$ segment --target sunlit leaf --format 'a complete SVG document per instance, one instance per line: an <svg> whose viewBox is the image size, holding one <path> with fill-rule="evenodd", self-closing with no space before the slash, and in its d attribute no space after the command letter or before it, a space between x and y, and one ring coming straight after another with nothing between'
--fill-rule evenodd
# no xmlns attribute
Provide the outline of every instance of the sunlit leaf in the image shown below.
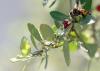
<svg viewBox="0 0 100 71"><path fill-rule="evenodd" d="M31 53L31 48L29 42L26 37L23 37L21 41L20 50L21 48L21 53L23 56L27 56L28 55Z"/></svg>
<svg viewBox="0 0 100 71"><path fill-rule="evenodd" d="M76 35L80 41L86 43L88 39L87 36L83 35L83 30L84 30L86 29L83 29L87 27L83 27L83 26L79 24L75 24L74 26Z"/></svg>
<svg viewBox="0 0 100 71"><path fill-rule="evenodd" d="M83 8L86 10L91 10L92 6L92 0L80 0L81 4L83 4Z"/></svg>
<svg viewBox="0 0 100 71"><path fill-rule="evenodd" d="M70 53L68 45L68 41L66 39L64 42L63 49L65 61L68 66L70 65L70 60L71 62L70 57Z"/></svg>
<svg viewBox="0 0 100 71"><path fill-rule="evenodd" d="M94 57L97 50L97 48L96 44L85 44L85 47L88 51L88 53L90 57Z"/></svg>
<svg viewBox="0 0 100 71"><path fill-rule="evenodd" d="M81 32L81 37L85 43L89 43L90 40L91 42L91 36L87 36L90 34L82 33Z"/></svg>
<svg viewBox="0 0 100 71"><path fill-rule="evenodd" d="M32 36L34 36L38 41L42 41L42 39L39 33L39 32L33 24L28 23L28 28Z"/></svg>
<svg viewBox="0 0 100 71"><path fill-rule="evenodd" d="M63 41L58 44L59 46L63 46L64 42Z"/></svg>
<svg viewBox="0 0 100 71"><path fill-rule="evenodd" d="M45 24L41 24L40 27L40 31L42 35L42 36L44 39L45 40L51 41L54 40L55 37L54 32L50 27L51 26L49 26Z"/></svg>
<svg viewBox="0 0 100 71"><path fill-rule="evenodd" d="M57 32L57 27L55 25L51 25L53 26L51 27L55 34L56 30Z"/></svg>
<svg viewBox="0 0 100 71"><path fill-rule="evenodd" d="M69 19L67 18L69 17L64 14L60 12L56 11L51 11L50 14L54 20L58 21L62 21L66 19Z"/></svg>
<svg viewBox="0 0 100 71"><path fill-rule="evenodd" d="M72 31L68 34L71 35L69 36L76 37L76 33L73 31Z"/></svg>
<svg viewBox="0 0 100 71"><path fill-rule="evenodd" d="M71 52L75 52L78 48L78 42L76 41L73 41L69 42L69 48Z"/></svg>

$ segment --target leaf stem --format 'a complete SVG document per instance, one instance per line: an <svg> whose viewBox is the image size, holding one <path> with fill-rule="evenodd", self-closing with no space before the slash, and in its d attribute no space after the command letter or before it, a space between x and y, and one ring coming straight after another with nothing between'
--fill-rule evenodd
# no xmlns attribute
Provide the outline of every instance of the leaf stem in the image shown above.
<svg viewBox="0 0 100 71"><path fill-rule="evenodd" d="M32 56L35 56L42 55L43 51L43 49L41 50L39 50L32 53Z"/></svg>
<svg viewBox="0 0 100 71"><path fill-rule="evenodd" d="M98 17L96 21L93 25L92 23L92 29L93 35L92 35L94 39L94 41L98 48L98 40L96 36L96 26L99 19Z"/></svg>
<svg viewBox="0 0 100 71"><path fill-rule="evenodd" d="M92 58L90 61L89 59L87 71L90 71L91 64L92 62Z"/></svg>

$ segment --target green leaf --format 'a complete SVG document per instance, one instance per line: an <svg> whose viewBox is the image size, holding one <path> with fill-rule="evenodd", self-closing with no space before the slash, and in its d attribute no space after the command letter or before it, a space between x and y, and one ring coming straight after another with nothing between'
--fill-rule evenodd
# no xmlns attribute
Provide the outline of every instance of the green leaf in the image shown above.
<svg viewBox="0 0 100 71"><path fill-rule="evenodd" d="M38 31L34 25L29 23L28 24L28 28L32 36L34 36L37 40L41 42L42 40L42 39Z"/></svg>
<svg viewBox="0 0 100 71"><path fill-rule="evenodd" d="M31 48L29 42L26 37L23 37L21 41L21 43L20 47L22 56L26 56L25 57L31 53Z"/></svg>
<svg viewBox="0 0 100 71"><path fill-rule="evenodd" d="M66 39L64 42L63 49L65 61L68 66L70 65L70 60L71 62L70 58L70 54L68 45L68 41Z"/></svg>
<svg viewBox="0 0 100 71"><path fill-rule="evenodd" d="M81 4L83 4L83 8L86 10L88 10L88 11L92 9L92 0L80 0Z"/></svg>
<svg viewBox="0 0 100 71"><path fill-rule="evenodd" d="M92 15L88 15L80 21L81 26L82 25L93 24L95 23L95 19Z"/></svg>
<svg viewBox="0 0 100 71"><path fill-rule="evenodd" d="M57 30L57 27L54 25L51 26L53 27L51 27L54 32L55 34Z"/></svg>
<svg viewBox="0 0 100 71"><path fill-rule="evenodd" d="M51 11L50 14L54 20L58 21L62 21L66 19L69 19L67 18L69 17L64 14L60 12L56 11Z"/></svg>
<svg viewBox="0 0 100 71"><path fill-rule="evenodd" d="M55 37L54 32L50 27L51 26L49 26L45 24L41 24L40 27L40 31L42 35L42 36L44 39L45 40L51 41L54 40Z"/></svg>
<svg viewBox="0 0 100 71"><path fill-rule="evenodd" d="M76 37L76 35L75 31L70 31L69 35L73 37Z"/></svg>
<svg viewBox="0 0 100 71"><path fill-rule="evenodd" d="M90 40L91 42L91 37L89 35L88 37L86 33L83 33L79 34L82 36L80 36L84 42L85 43L89 43Z"/></svg>
<svg viewBox="0 0 100 71"><path fill-rule="evenodd" d="M34 36L30 35L32 36L30 37L33 45L36 49L38 49L35 41Z"/></svg>
<svg viewBox="0 0 100 71"><path fill-rule="evenodd" d="M69 42L69 48L71 52L75 52L78 48L78 42L76 41L73 41Z"/></svg>
<svg viewBox="0 0 100 71"><path fill-rule="evenodd" d="M94 57L97 50L97 48L96 44L85 44L85 47L88 51L89 56L92 58Z"/></svg>

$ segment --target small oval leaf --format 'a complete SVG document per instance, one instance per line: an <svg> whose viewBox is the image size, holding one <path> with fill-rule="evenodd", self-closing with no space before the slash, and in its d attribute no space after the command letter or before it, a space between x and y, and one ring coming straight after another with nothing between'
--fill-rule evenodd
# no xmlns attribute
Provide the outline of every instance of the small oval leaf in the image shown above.
<svg viewBox="0 0 100 71"><path fill-rule="evenodd" d="M28 28L32 36L34 36L37 40L41 42L42 40L42 39L38 31L34 25L29 23L28 24Z"/></svg>
<svg viewBox="0 0 100 71"><path fill-rule="evenodd" d="M70 53L68 45L68 41L66 39L64 42L63 49L65 61L68 66L70 65L70 60L71 62L70 57Z"/></svg>
<svg viewBox="0 0 100 71"><path fill-rule="evenodd" d="M68 46L69 44L69 48L71 52L75 52L78 48L78 42L74 40L74 41L69 42Z"/></svg>
<svg viewBox="0 0 100 71"><path fill-rule="evenodd" d="M51 11L50 14L54 20L58 21L62 21L66 19L69 19L67 18L69 17L64 14L60 12L56 11Z"/></svg>
<svg viewBox="0 0 100 71"><path fill-rule="evenodd" d="M27 56L28 55L31 53L31 48L29 42L26 37L23 37L21 41L20 50L21 48L21 53L23 56Z"/></svg>
<svg viewBox="0 0 100 71"><path fill-rule="evenodd" d="M55 37L54 32L50 27L51 26L49 26L45 24L41 24L40 27L40 31L42 35L42 36L44 39L45 40L51 41L54 40Z"/></svg>

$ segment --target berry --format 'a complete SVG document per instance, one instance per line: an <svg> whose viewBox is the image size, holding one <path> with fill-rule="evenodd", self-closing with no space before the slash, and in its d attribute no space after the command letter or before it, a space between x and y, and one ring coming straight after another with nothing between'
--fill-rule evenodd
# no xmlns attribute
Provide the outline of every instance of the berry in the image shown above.
<svg viewBox="0 0 100 71"><path fill-rule="evenodd" d="M80 15L80 11L77 9L73 9L73 14L76 16Z"/></svg>
<svg viewBox="0 0 100 71"><path fill-rule="evenodd" d="M63 22L65 30L70 24L69 21L64 20Z"/></svg>
<svg viewBox="0 0 100 71"><path fill-rule="evenodd" d="M100 6L99 4L96 8L96 10L100 12Z"/></svg>

